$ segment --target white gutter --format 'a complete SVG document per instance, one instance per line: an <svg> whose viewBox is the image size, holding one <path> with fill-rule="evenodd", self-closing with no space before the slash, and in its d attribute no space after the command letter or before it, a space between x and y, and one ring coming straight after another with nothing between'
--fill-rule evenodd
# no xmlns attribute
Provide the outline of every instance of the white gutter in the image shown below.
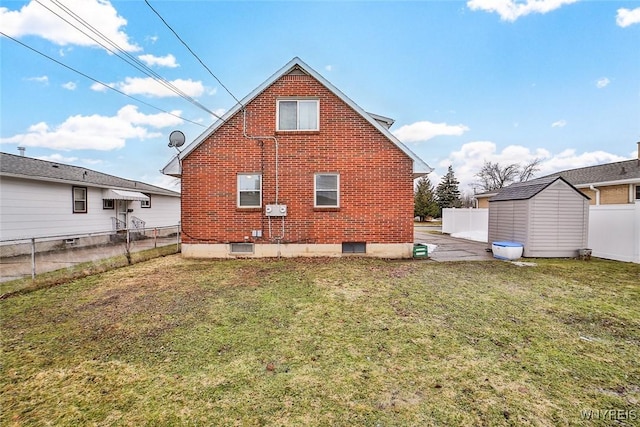
<svg viewBox="0 0 640 427"><path fill-rule="evenodd" d="M589 186L590 190L594 191L596 195L596 206L599 206L600 204L600 190L592 185Z"/></svg>

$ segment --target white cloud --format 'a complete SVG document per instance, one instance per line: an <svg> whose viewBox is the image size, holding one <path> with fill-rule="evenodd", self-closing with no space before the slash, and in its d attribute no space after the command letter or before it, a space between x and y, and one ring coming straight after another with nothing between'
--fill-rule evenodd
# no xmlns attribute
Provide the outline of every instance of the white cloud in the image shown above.
<svg viewBox="0 0 640 427"><path fill-rule="evenodd" d="M617 10L616 22L618 26L623 27L627 27L631 25L640 23L640 6L632 10L623 8Z"/></svg>
<svg viewBox="0 0 640 427"><path fill-rule="evenodd" d="M158 66L162 67L175 68L179 66L176 61L176 59L171 53L163 57L159 57L149 54L145 54L137 57L148 66Z"/></svg>
<svg viewBox="0 0 640 427"><path fill-rule="evenodd" d="M513 22L520 17L533 13L539 13L544 14L559 8L567 4L575 3L580 0L526 0L526 2L517 0L467 0L467 6L472 10L481 10L489 12L494 12L500 15L501 19L505 21Z"/></svg>
<svg viewBox="0 0 640 427"><path fill-rule="evenodd" d="M145 175L139 178L143 182L163 188L178 192L181 192L181 180L178 178L166 175L159 174L152 176Z"/></svg>
<svg viewBox="0 0 640 427"><path fill-rule="evenodd" d="M404 125L392 133L403 142L417 142L426 141L435 137L443 135L450 136L459 136L470 129L466 126L461 124L455 125L449 125L445 123L434 123L427 121L421 121L408 125Z"/></svg>
<svg viewBox="0 0 640 427"><path fill-rule="evenodd" d="M58 6L51 0L41 0L37 2L32 0L19 10L10 10L5 7L0 8L0 26L6 34L16 38L31 35L41 37L61 46L72 45L98 47L97 43L61 19L57 14L72 22L77 26L82 28L80 24L62 8ZM129 37L121 28L127 25L127 20L120 16L110 2L106 0L65 0L64 6L115 43L125 51L139 51L139 47L129 42Z"/></svg>
<svg viewBox="0 0 640 427"><path fill-rule="evenodd" d="M46 123L42 122L30 126L27 133L16 135L12 137L0 139L0 143L7 143L18 144L22 146L43 147L64 151L78 149L89 149L103 151L108 151L123 148L127 140L132 139L142 140L161 136L160 132L154 131L150 128L157 129L176 126L183 121L168 113L161 113L148 115L138 112L137 107L128 105L119 110L115 116L102 116L98 115L86 116L77 115L69 117L62 123L53 128ZM174 111L173 114L179 115L181 111Z"/></svg>
<svg viewBox="0 0 640 427"><path fill-rule="evenodd" d="M603 88L609 85L610 84L610 80L606 77L605 77L598 79L596 82L596 87L599 89Z"/></svg>
<svg viewBox="0 0 640 427"><path fill-rule="evenodd" d="M556 154L542 148L533 149L516 145L509 145L499 152L495 143L490 141L476 141L463 144L458 151L451 152L448 158L442 160L437 164L436 173L440 176L445 175L447 166L452 165L456 177L460 182L460 191L472 193L473 184L476 180L475 174L479 172L485 161L497 162L502 165L515 164L525 164L537 158L541 159L540 169L534 177L539 177L564 170L625 160L623 157L602 151L588 152L577 154L575 149L568 149ZM439 181L433 179L435 173L429 174L435 186Z"/></svg>
<svg viewBox="0 0 640 427"><path fill-rule="evenodd" d="M567 124L566 120L559 120L557 121L552 123L551 126L552 127L565 127Z"/></svg>
<svg viewBox="0 0 640 427"><path fill-rule="evenodd" d="M34 77L26 78L27 81L32 81L46 85L48 85L49 81L48 76L40 76L38 77Z"/></svg>
<svg viewBox="0 0 640 427"><path fill-rule="evenodd" d="M143 95L151 97L175 97L180 96L162 84L152 78L127 77L124 82L107 83L108 86L113 87L129 95ZM202 95L206 90L201 81L177 79L169 82L183 92L190 96L195 97ZM90 88L96 91L103 91L107 89L104 86L95 82Z"/></svg>
<svg viewBox="0 0 640 427"><path fill-rule="evenodd" d="M65 89L73 91L74 90L77 88L77 84L74 82L70 81L70 82L65 83L61 86Z"/></svg>

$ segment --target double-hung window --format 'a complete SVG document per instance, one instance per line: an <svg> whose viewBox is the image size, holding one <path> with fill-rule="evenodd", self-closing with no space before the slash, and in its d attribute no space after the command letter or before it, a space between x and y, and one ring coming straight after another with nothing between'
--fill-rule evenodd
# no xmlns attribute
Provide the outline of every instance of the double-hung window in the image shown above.
<svg viewBox="0 0 640 427"><path fill-rule="evenodd" d="M305 99L297 100L277 100L277 131L315 131L319 130L319 100Z"/></svg>
<svg viewBox="0 0 640 427"><path fill-rule="evenodd" d="M73 213L87 213L87 187L75 187L75 185L72 189L73 207Z"/></svg>
<svg viewBox="0 0 640 427"><path fill-rule="evenodd" d="M335 173L320 173L315 174L314 195L314 207L321 208L335 208L339 207L339 174Z"/></svg>
<svg viewBox="0 0 640 427"><path fill-rule="evenodd" d="M261 195L262 185L261 174L238 174L237 179L237 186L238 190L237 195L237 206L243 208L260 208L262 199Z"/></svg>

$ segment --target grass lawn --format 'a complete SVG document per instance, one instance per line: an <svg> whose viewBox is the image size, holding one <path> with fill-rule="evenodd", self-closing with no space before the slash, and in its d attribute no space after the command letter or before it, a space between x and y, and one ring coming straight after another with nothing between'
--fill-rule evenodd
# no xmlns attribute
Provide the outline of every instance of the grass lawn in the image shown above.
<svg viewBox="0 0 640 427"><path fill-rule="evenodd" d="M598 260L536 260L537 266L521 267L504 262L437 263L429 261L392 261L365 259L236 260L224 261L185 260L174 254L1 300L0 424L4 426L51 425L265 425L476 426L640 425L640 265Z"/></svg>

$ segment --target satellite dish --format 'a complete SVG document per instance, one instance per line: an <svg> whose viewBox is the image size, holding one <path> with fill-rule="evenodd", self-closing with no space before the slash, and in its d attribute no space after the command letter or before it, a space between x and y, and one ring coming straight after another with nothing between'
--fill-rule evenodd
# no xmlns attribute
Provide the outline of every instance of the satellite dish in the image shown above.
<svg viewBox="0 0 640 427"><path fill-rule="evenodd" d="M181 147L185 142L185 135L180 131L176 130L170 133L169 140L170 141L168 145L170 147Z"/></svg>

